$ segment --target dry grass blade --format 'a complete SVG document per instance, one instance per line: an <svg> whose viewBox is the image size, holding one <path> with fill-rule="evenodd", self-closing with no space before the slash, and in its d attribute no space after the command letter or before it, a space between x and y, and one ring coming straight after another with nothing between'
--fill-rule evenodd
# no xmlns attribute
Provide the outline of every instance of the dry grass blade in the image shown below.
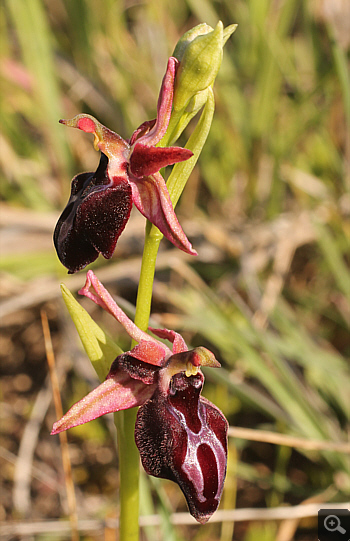
<svg viewBox="0 0 350 541"><path fill-rule="evenodd" d="M52 490L57 490L57 484L56 479L52 471L51 476L48 472L44 471L40 468L33 465L31 471L32 477L42 482L44 485ZM11 464L16 465L18 458L15 454L9 451L5 447L0 446L0 457L2 458Z"/></svg>
<svg viewBox="0 0 350 541"><path fill-rule="evenodd" d="M40 430L45 416L51 400L51 393L49 388L45 385L39 392L36 398L30 417L26 425L22 435L15 466L13 493L13 499L15 510L24 516L30 515L31 496L31 483L33 468L33 461L34 453L38 443Z"/></svg>
<svg viewBox="0 0 350 541"><path fill-rule="evenodd" d="M71 465L68 447L67 436L65 432L59 434L60 439L62 459L66 485L68 506L71 529L71 537L72 541L79 541L78 524L78 520L76 508L76 502L74 486L72 478ZM45 347L50 376L53 392L54 401L57 418L62 417L63 413L58 381L55 366L55 359L52 344L48 320L45 312L41 310L41 317L45 343Z"/></svg>
<svg viewBox="0 0 350 541"><path fill-rule="evenodd" d="M285 282L285 279L292 263L293 258L298 247L314 240L315 234L308 213L303 212L293 219L282 224L282 230L277 237L276 247L274 256L273 271L267 280L264 292L261 299L259 309L255 312L252 322L260 329L267 328L269 315L276 305Z"/></svg>
<svg viewBox="0 0 350 541"><path fill-rule="evenodd" d="M229 429L228 436L253 441L263 442L310 450L318 450L335 451L345 453L350 453L350 443L342 442L336 442L316 440L311 440L268 431L235 427L230 427Z"/></svg>
<svg viewBox="0 0 350 541"><path fill-rule="evenodd" d="M293 541L296 531L300 522L300 518L293 518L284 520L280 523L276 537L276 541ZM301 505L317 504L321 509L324 501L329 499L334 496L334 489L328 488L325 492L317 495L302 502Z"/></svg>
<svg viewBox="0 0 350 541"><path fill-rule="evenodd" d="M211 519L211 523L229 521L241 522L298 519L309 517L316 517L320 509L349 509L350 502L334 503L327 502L325 503L312 503L293 506L283 506L267 509L247 508L228 510L218 510ZM51 533L55 532L63 534L69 532L70 524L62 521L52 521L30 522L24 522L0 523L1 532L1 536ZM78 520L78 527L79 531L90 532L101 532L106 527L115 529L118 525L118 519L94 520L86 520ZM185 513L175 513L170 516L171 523L175 525L187 525L198 526L198 524L190 514ZM141 526L159 525L162 518L158 515L148 515L146 516L141 516L139 521Z"/></svg>

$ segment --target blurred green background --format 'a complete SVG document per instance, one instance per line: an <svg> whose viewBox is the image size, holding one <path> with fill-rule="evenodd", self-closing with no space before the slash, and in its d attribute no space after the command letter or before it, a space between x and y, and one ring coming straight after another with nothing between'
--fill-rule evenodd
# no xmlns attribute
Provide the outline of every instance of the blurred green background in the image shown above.
<svg viewBox="0 0 350 541"><path fill-rule="evenodd" d="M205 394L221 408L232 425L266 429L311 439L345 442L348 436L350 383L349 368L350 96L349 72L350 4L347 0L151 0L147 1L95 0L4 0L1 15L1 205L1 360L3 415L1 442L3 492L0 508L0 520L28 517L39 519L63 517L67 513L57 439L47 437L55 414L50 401L39 311L43 307L49 315L62 383L62 393L65 409L95 384L60 300L59 283L62 279L73 292L83 286L84 272L69 278L57 259L51 240L54 225L68 198L71 178L80 171L95 170L98 160L89 136L59 125L57 120L88 112L126 139L143 120L154 118L158 92L168 56L183 33L200 22L240 25L225 46L223 63L215 85L216 112L207 143L177 208L178 217L199 255L195 260L182 255L164 242L155 281L153 313L157 323L181 331L190 345L204 345L213 350L224 368L207 372ZM348 501L350 492L349 457L345 453L291 448L230 438L230 463L222 507L266 507L310 501ZM80 517L103 517L117 512L117 475L113 428L104 420L71 431L71 451ZM233 524L226 523L184 528L168 526L169 512L186 509L182 498L175 486L143 478L141 513L160 512L163 528L143 531L144 539L261 540L315 539L316 518L295 524L282 539L282 524L249 522ZM134 213L109 265L100 258L94 265L98 276L110 290L134 304L145 220ZM26 427L31 426L32 453L27 453L34 468L44 468L50 481L26 476L27 497L22 495L18 457L24 458ZM33 437L33 410L46 391L48 396L40 427ZM118 329L100 311L82 303L115 336Z"/></svg>

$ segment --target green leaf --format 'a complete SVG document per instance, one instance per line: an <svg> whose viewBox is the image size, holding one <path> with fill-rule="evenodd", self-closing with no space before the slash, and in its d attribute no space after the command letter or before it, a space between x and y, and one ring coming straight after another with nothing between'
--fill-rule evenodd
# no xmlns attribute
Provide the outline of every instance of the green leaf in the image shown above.
<svg viewBox="0 0 350 541"><path fill-rule="evenodd" d="M100 380L103 381L108 373L112 362L119 355L124 352L119 347L95 322L83 307L77 301L65 285L61 283L61 289L64 301L77 330L85 350Z"/></svg>

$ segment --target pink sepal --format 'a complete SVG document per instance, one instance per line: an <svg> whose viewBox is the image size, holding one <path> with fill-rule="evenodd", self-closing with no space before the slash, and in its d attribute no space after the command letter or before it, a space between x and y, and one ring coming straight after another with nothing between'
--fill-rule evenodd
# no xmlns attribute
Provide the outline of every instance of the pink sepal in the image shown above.
<svg viewBox="0 0 350 541"><path fill-rule="evenodd" d="M153 175L139 179L130 175L130 184L132 189L133 201L138 210L160 230L167 239L180 249L191 255L197 255L179 223L173 208L167 188L164 180L160 173L154 173Z"/></svg>
<svg viewBox="0 0 350 541"><path fill-rule="evenodd" d="M121 371L112 377L106 380L81 400L72 406L68 412L58 421L53 426L52 435L93 420L105 414L139 406L149 399L153 394L157 384L149 385L145 385L142 381L133 379L129 375Z"/></svg>
<svg viewBox="0 0 350 541"><path fill-rule="evenodd" d="M163 79L157 105L157 117L154 125L147 134L137 139L144 144L150 146L156 145L163 137L167 129L169 122L172 108L174 85L175 78L178 61L175 57L170 57L168 61L166 72ZM133 140L132 136L131 140Z"/></svg>

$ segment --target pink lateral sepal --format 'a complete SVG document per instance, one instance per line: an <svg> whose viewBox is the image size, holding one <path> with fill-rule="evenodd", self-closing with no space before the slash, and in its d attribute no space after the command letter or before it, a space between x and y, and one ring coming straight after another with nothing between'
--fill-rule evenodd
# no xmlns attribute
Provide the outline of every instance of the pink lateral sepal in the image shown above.
<svg viewBox="0 0 350 541"><path fill-rule="evenodd" d="M133 201L138 210L161 231L165 237L177 247L190 255L197 255L179 223L172 205L169 194L164 180L159 172L139 180L135 177L130 177L130 184L132 189Z"/></svg>
<svg viewBox="0 0 350 541"><path fill-rule="evenodd" d="M144 385L142 381L133 379L126 373L121 371L112 377L107 379L81 400L72 406L68 412L58 421L53 425L53 429L51 433L53 435L68 429L88 422L108 413L114 412L127 409L138 406L142 404L151 397L157 385Z"/></svg>
<svg viewBox="0 0 350 541"><path fill-rule="evenodd" d="M157 116L155 124L146 135L142 138L142 142L147 145L156 145L163 137L167 129L169 123L172 107L173 100L174 84L177 67L179 63L177 59L171 56L168 60L167 69L163 79L157 105Z"/></svg>

